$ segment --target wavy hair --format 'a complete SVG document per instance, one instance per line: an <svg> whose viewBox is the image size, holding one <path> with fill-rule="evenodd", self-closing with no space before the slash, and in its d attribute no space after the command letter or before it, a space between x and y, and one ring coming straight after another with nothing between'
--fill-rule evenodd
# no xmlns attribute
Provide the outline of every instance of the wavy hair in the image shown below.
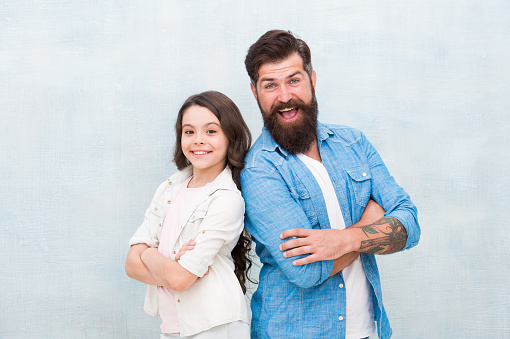
<svg viewBox="0 0 510 339"><path fill-rule="evenodd" d="M301 57L303 61L303 68L307 73L311 79L313 69L311 61L311 53L308 45L302 40L294 36L292 32L281 30L270 30L261 36L255 43L250 46L245 59L245 67L252 83L255 88L259 77L258 72L261 66L267 63L273 63L281 61L289 57L294 53L298 53Z"/></svg>
<svg viewBox="0 0 510 339"><path fill-rule="evenodd" d="M240 178L240 174L244 166L244 158L251 144L251 134L249 129L242 116L240 111L233 101L225 95L216 91L207 91L199 94L193 95L187 99L179 110L175 126L176 139L174 153L174 161L179 171L185 168L191 164L182 151L181 143L182 135L182 119L185 112L189 107L196 106L200 106L206 108L212 112L220 122L221 127L228 140L227 157L226 164L232 172L232 178L239 190L241 190ZM249 254L251 247L251 236L245 228L232 252L232 256L235 266L234 272L240 284L244 294L246 294L246 286L247 280L253 282L248 276L249 269L251 268L252 264Z"/></svg>

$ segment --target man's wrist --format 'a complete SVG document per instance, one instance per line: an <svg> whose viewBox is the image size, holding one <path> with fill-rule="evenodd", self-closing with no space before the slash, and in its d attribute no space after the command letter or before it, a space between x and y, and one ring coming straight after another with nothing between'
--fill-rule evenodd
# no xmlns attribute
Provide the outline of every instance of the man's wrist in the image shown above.
<svg viewBox="0 0 510 339"><path fill-rule="evenodd" d="M344 236L347 240L347 242L345 246L344 247L344 253L357 252L358 252L361 246L361 237L363 233L361 229L357 227L349 227L344 230L345 232Z"/></svg>

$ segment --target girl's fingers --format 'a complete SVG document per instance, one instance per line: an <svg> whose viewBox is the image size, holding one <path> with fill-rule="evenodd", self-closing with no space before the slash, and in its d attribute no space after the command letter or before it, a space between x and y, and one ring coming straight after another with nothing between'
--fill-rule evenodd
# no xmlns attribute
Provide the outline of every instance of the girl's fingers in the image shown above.
<svg viewBox="0 0 510 339"><path fill-rule="evenodd" d="M196 243L194 240L190 240L189 242L181 247L175 257L175 261L178 261L182 255L186 252L194 249Z"/></svg>

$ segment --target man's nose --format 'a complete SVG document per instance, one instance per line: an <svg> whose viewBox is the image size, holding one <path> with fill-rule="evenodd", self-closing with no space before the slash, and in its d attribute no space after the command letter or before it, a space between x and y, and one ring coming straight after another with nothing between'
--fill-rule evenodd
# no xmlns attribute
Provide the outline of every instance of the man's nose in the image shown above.
<svg viewBox="0 0 510 339"><path fill-rule="evenodd" d="M278 96L278 100L283 103L285 103L289 101L292 97L292 94L287 86L283 85L284 86L280 86Z"/></svg>

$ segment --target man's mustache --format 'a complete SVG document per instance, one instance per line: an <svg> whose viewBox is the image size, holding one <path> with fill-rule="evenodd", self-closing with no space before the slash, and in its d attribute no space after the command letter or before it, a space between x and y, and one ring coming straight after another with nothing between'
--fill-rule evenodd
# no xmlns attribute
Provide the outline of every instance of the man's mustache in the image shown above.
<svg viewBox="0 0 510 339"><path fill-rule="evenodd" d="M292 99L287 102L283 103L284 102L280 102L274 105L271 109L271 113L272 115L278 113L279 113L279 111L291 108L301 108L301 107L306 104L301 100L297 99L296 100Z"/></svg>

